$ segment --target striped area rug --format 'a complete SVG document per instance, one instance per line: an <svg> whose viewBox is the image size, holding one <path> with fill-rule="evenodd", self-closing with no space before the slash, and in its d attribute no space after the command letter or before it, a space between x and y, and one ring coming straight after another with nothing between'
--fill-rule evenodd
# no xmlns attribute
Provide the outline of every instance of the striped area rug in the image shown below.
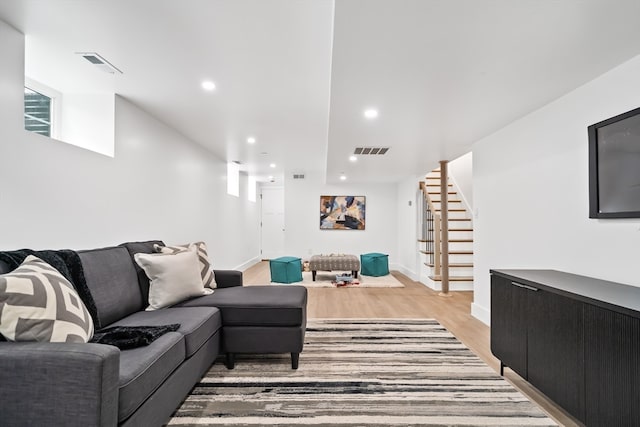
<svg viewBox="0 0 640 427"><path fill-rule="evenodd" d="M518 391L498 375L435 320L379 319L332 319L309 321L304 349L298 370L291 370L289 355L238 357L235 370L227 370L220 361L216 362L174 415L168 425L281 426L311 425L336 426L556 426L554 422Z"/></svg>

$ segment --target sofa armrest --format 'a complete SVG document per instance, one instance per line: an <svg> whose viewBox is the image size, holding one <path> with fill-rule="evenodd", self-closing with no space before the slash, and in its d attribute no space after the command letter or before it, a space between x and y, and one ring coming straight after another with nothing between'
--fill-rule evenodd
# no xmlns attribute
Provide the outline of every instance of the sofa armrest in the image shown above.
<svg viewBox="0 0 640 427"><path fill-rule="evenodd" d="M214 270L215 280L218 288L223 288L241 286L243 285L243 272L236 270Z"/></svg>
<svg viewBox="0 0 640 427"><path fill-rule="evenodd" d="M62 343L28 343L0 342L0 412L3 426L49 425L82 426L116 426L118 421L118 397L120 352L116 347L98 344Z"/></svg>

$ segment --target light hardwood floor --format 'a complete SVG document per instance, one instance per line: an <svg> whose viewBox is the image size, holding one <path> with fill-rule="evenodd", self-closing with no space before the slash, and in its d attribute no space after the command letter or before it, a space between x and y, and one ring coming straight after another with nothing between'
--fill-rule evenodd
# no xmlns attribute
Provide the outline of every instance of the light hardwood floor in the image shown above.
<svg viewBox="0 0 640 427"><path fill-rule="evenodd" d="M438 293L398 272L391 273L404 284L405 288L308 288L308 300L307 313L309 318L435 318L446 328L498 373L500 363L490 352L490 328L470 315L470 306L473 299L473 292L452 292L452 297L447 298L439 297ZM505 378L529 398L536 403L562 426L576 426L580 425L560 408L510 370L505 368ZM270 274L268 262L262 262L244 271L244 285L263 285L270 283Z"/></svg>

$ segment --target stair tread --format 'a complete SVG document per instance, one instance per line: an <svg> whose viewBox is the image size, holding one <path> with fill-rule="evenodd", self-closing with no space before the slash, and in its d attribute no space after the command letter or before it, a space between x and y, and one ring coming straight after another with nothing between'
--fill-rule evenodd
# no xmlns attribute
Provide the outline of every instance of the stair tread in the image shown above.
<svg viewBox="0 0 640 427"><path fill-rule="evenodd" d="M449 281L472 281L474 280L473 276L449 276ZM442 280L440 276L427 276L432 280L436 281L440 281Z"/></svg>
<svg viewBox="0 0 640 427"><path fill-rule="evenodd" d="M466 242L472 243L473 241L473 239L449 239L449 242L452 243L468 243ZM433 242L433 240L432 239L429 239L425 240L418 240L421 242Z"/></svg>
<svg viewBox="0 0 640 427"><path fill-rule="evenodd" d="M447 220L452 221L472 221L472 219L468 218L450 218ZM426 219L426 221L433 221L433 218L429 219Z"/></svg>
<svg viewBox="0 0 640 427"><path fill-rule="evenodd" d="M452 255L473 255L473 251L449 251L449 254ZM433 251L420 250L419 252L425 254L433 254Z"/></svg>
<svg viewBox="0 0 640 427"><path fill-rule="evenodd" d="M458 232L460 231L471 232L474 230L471 228L463 228L455 229L449 228L448 231L453 231ZM435 231L432 229L428 229L428 231Z"/></svg>
<svg viewBox="0 0 640 427"><path fill-rule="evenodd" d="M452 209L448 209L448 212L466 212L466 209L461 209L456 208ZM434 211L438 212L441 212L441 209L437 209Z"/></svg>
<svg viewBox="0 0 640 427"><path fill-rule="evenodd" d="M449 266L451 268L472 268L474 264L470 263L450 263ZM436 265L435 264L431 263L423 263L427 266L432 268Z"/></svg>

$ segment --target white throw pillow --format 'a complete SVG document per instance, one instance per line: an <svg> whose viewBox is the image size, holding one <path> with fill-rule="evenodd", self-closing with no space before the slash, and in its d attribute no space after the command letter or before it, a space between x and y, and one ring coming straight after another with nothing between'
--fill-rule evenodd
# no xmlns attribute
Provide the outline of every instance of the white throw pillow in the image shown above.
<svg viewBox="0 0 640 427"><path fill-rule="evenodd" d="M174 245L162 246L154 243L154 251L161 253L170 254L186 250L195 247L198 254L201 275L204 286L210 288L215 289L217 286L213 272L211 263L208 257L208 252L206 244L203 241L181 245Z"/></svg>
<svg viewBox="0 0 640 427"><path fill-rule="evenodd" d="M10 341L49 342L75 342L86 343L93 335L93 321L86 307L71 284L58 270L39 258L29 255L24 260L20 266L11 272L0 276L0 333Z"/></svg>
<svg viewBox="0 0 640 427"><path fill-rule="evenodd" d="M170 254L147 254L139 253L134 255L135 262L143 269L150 280L149 297L149 305L146 310L149 311L167 307L192 297L210 294L213 290L204 288L200 272L198 256L195 250L187 250Z"/></svg>

